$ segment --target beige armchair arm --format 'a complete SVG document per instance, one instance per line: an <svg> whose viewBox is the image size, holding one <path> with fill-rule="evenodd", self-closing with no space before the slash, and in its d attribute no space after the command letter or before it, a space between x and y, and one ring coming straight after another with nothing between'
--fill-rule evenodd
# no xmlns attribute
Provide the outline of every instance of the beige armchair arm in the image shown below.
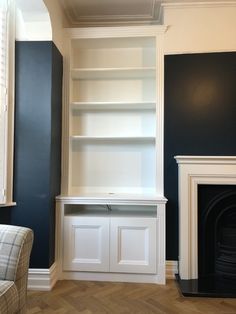
<svg viewBox="0 0 236 314"><path fill-rule="evenodd" d="M33 233L31 229L22 227L5 225L0 225L0 284L7 286L6 291L10 294L10 290L12 290L12 299L14 294L14 302L17 303L17 311L12 313L26 313L26 306L27 284L28 276L29 260L33 242ZM12 301L4 295L4 288L0 297L0 313L10 313L9 308L13 305L8 303ZM16 287L17 293L17 297L13 292ZM1 286L0 289L1 292Z"/></svg>

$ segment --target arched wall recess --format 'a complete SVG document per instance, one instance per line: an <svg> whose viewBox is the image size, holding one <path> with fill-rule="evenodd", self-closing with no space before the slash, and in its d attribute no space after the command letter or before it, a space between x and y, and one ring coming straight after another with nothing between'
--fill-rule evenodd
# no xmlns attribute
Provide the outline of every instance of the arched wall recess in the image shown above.
<svg viewBox="0 0 236 314"><path fill-rule="evenodd" d="M50 17L47 8L42 0L16 0L16 40L21 41L47 41L52 40L52 30Z"/></svg>

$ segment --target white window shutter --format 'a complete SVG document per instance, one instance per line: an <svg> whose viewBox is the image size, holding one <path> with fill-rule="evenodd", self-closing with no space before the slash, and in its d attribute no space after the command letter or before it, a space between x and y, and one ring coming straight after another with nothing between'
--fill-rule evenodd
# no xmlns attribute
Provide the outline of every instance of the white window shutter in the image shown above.
<svg viewBox="0 0 236 314"><path fill-rule="evenodd" d="M8 43L7 30L7 0L0 0L0 204L4 204L6 201L6 174L7 168L6 170L7 165L6 161L7 157L6 153L7 151L7 73L8 75L7 66Z"/></svg>

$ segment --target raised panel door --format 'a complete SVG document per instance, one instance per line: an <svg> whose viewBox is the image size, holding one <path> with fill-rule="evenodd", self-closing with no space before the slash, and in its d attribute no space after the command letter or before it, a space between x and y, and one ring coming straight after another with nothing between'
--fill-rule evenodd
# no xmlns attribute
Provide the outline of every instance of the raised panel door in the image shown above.
<svg viewBox="0 0 236 314"><path fill-rule="evenodd" d="M86 271L109 271L109 218L103 217L81 217L65 217L64 222L64 243L63 266L63 270Z"/></svg>
<svg viewBox="0 0 236 314"><path fill-rule="evenodd" d="M113 272L145 273L156 273L156 218L117 218L111 218L110 227L111 232L110 233L110 271Z"/></svg>

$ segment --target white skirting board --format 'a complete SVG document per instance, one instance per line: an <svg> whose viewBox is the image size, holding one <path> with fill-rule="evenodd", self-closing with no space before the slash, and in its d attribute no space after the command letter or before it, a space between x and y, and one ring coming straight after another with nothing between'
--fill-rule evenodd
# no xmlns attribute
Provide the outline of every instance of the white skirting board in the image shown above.
<svg viewBox="0 0 236 314"><path fill-rule="evenodd" d="M58 280L58 275L57 266L56 262L48 269L29 269L28 276L28 290L50 291Z"/></svg>
<svg viewBox="0 0 236 314"><path fill-rule="evenodd" d="M48 269L29 269L28 278L28 290L32 290L49 291L53 288L58 279L57 265L56 262ZM178 273L178 262L176 261L166 261L166 279L174 279L176 274Z"/></svg>

